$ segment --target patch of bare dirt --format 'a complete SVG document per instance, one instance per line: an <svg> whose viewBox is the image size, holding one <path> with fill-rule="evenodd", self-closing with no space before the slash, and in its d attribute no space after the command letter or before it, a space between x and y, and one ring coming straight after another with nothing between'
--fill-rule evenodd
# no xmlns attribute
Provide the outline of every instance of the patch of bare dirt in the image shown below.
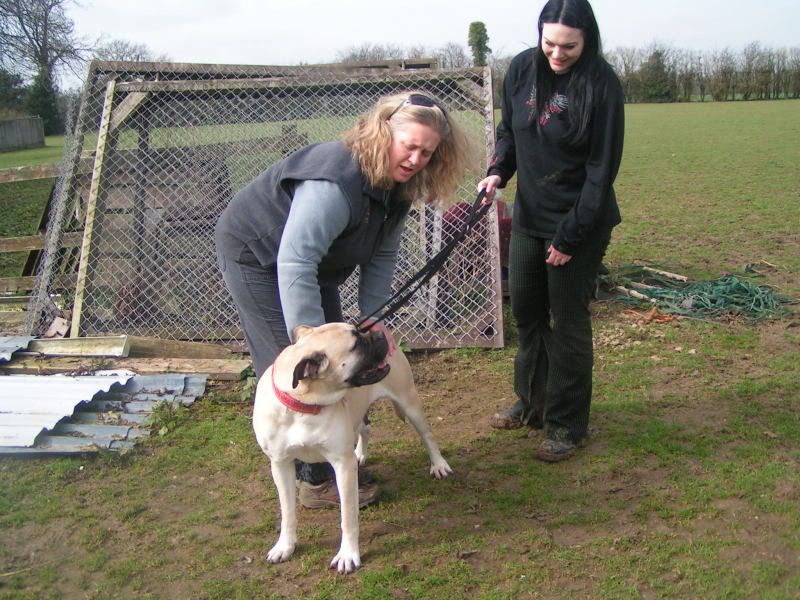
<svg viewBox="0 0 800 600"><path fill-rule="evenodd" d="M671 467L651 456L633 466L601 468L613 462L603 433L622 427L616 415L607 411L592 416L596 432L590 445L569 462L548 466L568 488L583 492L607 517L587 524L566 523L563 515L540 510L535 492L525 502L522 514L499 513L492 501L495 494L519 494L519 480L502 472L511 463L532 456L541 437L527 437L527 430L496 432L488 426L490 415L514 402L511 355L476 353L468 360L449 352L412 353L411 363L433 432L457 472L451 480L437 483L430 497L419 497L414 480L428 476L420 447L403 444L391 465L372 460L370 466L390 500L361 513L361 535L364 569L379 571L392 566L402 573L443 568L448 560L464 560L477 575L502 573L511 560L536 583L531 589L544 597L590 597L598 595L598 582L609 575L602 557L641 552L653 536L735 540L721 551L723 559L738 571L749 575L754 560L772 561L790 570L800 568L797 556L780 540L789 517L760 514L743 498L716 499L705 514L680 525L651 509L640 511L642 504L658 499L680 509L681 490L675 489ZM287 597L307 597L322 583L357 587L325 569L339 542L339 512L299 510L301 544L291 562L273 567L262 558L277 536L279 512L267 460L265 456L257 471L245 477L229 472L179 474L163 488L149 490L146 497L147 525L130 537L130 526L115 515L103 515L103 526L112 532L106 547L132 559L148 560L137 547L160 547L170 564L183 565L183 571L142 583L137 592L165 598L202 597L208 572L197 567L212 559L215 544L238 545L235 533L250 530L263 531L232 551L233 561L213 569L219 578L258 583L259 588ZM730 405L705 401L716 392L708 383L747 373L764 377L763 361L738 355L723 362L709 361L715 377L653 362L650 410L688 435L723 433L731 413ZM32 523L3 532L3 567L8 570L51 562L67 572L56 587L63 598L84 598L95 583L106 580L102 572L80 575L87 557L86 544L75 539L75 520L67 518L43 526ZM619 308L602 304L595 307L596 351L600 361L645 340L662 340L668 327L680 327L679 322L625 316ZM373 407L372 448L385 448L398 441L418 443L414 428L397 419L389 403ZM89 503L109 485L132 494L135 457L107 480L75 480ZM785 353L792 345L790 322L781 321L760 326L758 352ZM176 522L207 505L234 513L219 524L202 518L158 542L159 524ZM581 560L581 576L563 572L547 558L555 550L573 551ZM447 540L455 543L454 555L427 562L428 550ZM774 490L779 500L800 502L800 490L790 481ZM683 331L682 353L698 347L700 341ZM702 469L686 460L682 467L702 478ZM395 598L411 597L401 586L391 590ZM467 542L476 534L484 541L478 549ZM655 597L645 584L639 591L641 597ZM442 510L442 502L451 502L453 511ZM731 448L720 447L718 452L734 454ZM665 344L664 352L679 352ZM406 558L395 563L399 551ZM475 467L459 470L465 463Z"/></svg>

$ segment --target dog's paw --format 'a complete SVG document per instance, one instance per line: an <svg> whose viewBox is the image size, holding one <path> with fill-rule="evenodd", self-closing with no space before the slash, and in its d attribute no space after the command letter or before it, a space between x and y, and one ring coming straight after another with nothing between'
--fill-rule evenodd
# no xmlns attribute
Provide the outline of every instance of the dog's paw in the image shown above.
<svg viewBox="0 0 800 600"><path fill-rule="evenodd" d="M446 461L443 458L441 461L436 463L432 464L430 470L430 474L437 479L443 479L454 472Z"/></svg>
<svg viewBox="0 0 800 600"><path fill-rule="evenodd" d="M289 559L293 553L295 548L294 544L287 544L279 542L267 552L266 559L271 563L280 563Z"/></svg>
<svg viewBox="0 0 800 600"><path fill-rule="evenodd" d="M347 574L351 573L361 566L360 555L358 551L345 551L344 549L340 549L339 553L334 557L330 564L330 569L336 569L341 574Z"/></svg>
<svg viewBox="0 0 800 600"><path fill-rule="evenodd" d="M364 466L366 463L368 458L366 453L362 454L357 451L356 452L356 458L359 466Z"/></svg>

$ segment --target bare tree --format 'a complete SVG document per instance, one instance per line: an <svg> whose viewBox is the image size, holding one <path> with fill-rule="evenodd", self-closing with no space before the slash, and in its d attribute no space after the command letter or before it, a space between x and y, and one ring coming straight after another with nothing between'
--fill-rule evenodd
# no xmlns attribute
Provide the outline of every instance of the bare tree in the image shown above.
<svg viewBox="0 0 800 600"><path fill-rule="evenodd" d="M793 47L788 50L787 57L787 95L793 98L800 98L800 47Z"/></svg>
<svg viewBox="0 0 800 600"><path fill-rule="evenodd" d="M502 99L503 83L504 78L510 64L514 57L511 55L500 55L490 54L489 65L491 69L494 100L498 107Z"/></svg>
<svg viewBox="0 0 800 600"><path fill-rule="evenodd" d="M639 90L638 73L643 61L643 53L641 49L632 47L620 47L606 54L607 59L614 68L621 81L623 88L626 102L636 102L639 98Z"/></svg>
<svg viewBox="0 0 800 600"><path fill-rule="evenodd" d="M375 62L389 60L400 60L405 58L405 50L399 46L365 43L358 46L351 46L344 50L337 53L337 62L347 63L360 62Z"/></svg>
<svg viewBox="0 0 800 600"><path fill-rule="evenodd" d="M101 45L94 50L93 57L100 60L113 61L152 62L167 62L171 59L165 55L156 55L144 44L138 44L121 39L113 39L108 42Z"/></svg>
<svg viewBox="0 0 800 600"><path fill-rule="evenodd" d="M709 71L709 81L710 91L713 99L717 101L724 101L730 98L735 100L737 70L735 57L729 48L724 50L711 53L708 57Z"/></svg>
<svg viewBox="0 0 800 600"><path fill-rule="evenodd" d="M13 65L16 71L29 77L35 74L51 80L61 68L69 68L76 74L83 68L87 48L83 47L74 30L74 23L66 14L65 8L74 3L74 0L0 0L0 56L7 65Z"/></svg>
<svg viewBox="0 0 800 600"><path fill-rule="evenodd" d="M440 67L448 69L470 67L472 63L470 58L464 46L453 42L449 42L440 48L434 51L433 55L437 58Z"/></svg>
<svg viewBox="0 0 800 600"><path fill-rule="evenodd" d="M686 102L691 101L691 97L695 90L698 76L697 69L696 53L691 50L677 50L675 53L676 77L678 92L677 98Z"/></svg>
<svg viewBox="0 0 800 600"><path fill-rule="evenodd" d="M776 99L784 97L788 97L788 52L786 48L779 48L774 53L774 61L772 97Z"/></svg>
<svg viewBox="0 0 800 600"><path fill-rule="evenodd" d="M739 58L738 65L738 73L737 77L739 84L739 89L743 99L748 100L756 94L757 88L757 65L762 51L759 42L751 42L744 47Z"/></svg>
<svg viewBox="0 0 800 600"><path fill-rule="evenodd" d="M763 49L757 58L755 74L755 90L756 94L759 99L771 99L774 79L775 63L775 52L771 49Z"/></svg>

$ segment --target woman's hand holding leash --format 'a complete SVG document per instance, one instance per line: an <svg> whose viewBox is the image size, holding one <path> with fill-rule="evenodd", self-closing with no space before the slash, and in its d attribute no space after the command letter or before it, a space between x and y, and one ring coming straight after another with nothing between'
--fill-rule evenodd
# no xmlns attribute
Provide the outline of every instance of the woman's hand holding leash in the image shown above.
<svg viewBox="0 0 800 600"><path fill-rule="evenodd" d="M481 204L487 204L491 203L501 182L501 178L496 175L490 175L478 183L477 189L480 191L486 189L486 194Z"/></svg>

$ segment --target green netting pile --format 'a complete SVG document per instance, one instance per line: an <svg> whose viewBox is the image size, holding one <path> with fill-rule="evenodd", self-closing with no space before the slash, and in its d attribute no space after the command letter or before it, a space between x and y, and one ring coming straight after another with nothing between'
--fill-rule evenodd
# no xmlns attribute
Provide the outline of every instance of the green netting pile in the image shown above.
<svg viewBox="0 0 800 600"><path fill-rule="evenodd" d="M715 318L727 315L739 315L755 321L767 318L786 316L791 312L786 306L796 301L778 294L769 287L758 285L746 278L733 275L725 275L715 280L694 282L682 282L647 271L641 267L624 267L618 270L599 276L607 289L612 289L618 286L627 287L651 299L660 312L703 318ZM643 300L620 295L619 299L624 302L641 305ZM646 285L637 287L637 283Z"/></svg>

